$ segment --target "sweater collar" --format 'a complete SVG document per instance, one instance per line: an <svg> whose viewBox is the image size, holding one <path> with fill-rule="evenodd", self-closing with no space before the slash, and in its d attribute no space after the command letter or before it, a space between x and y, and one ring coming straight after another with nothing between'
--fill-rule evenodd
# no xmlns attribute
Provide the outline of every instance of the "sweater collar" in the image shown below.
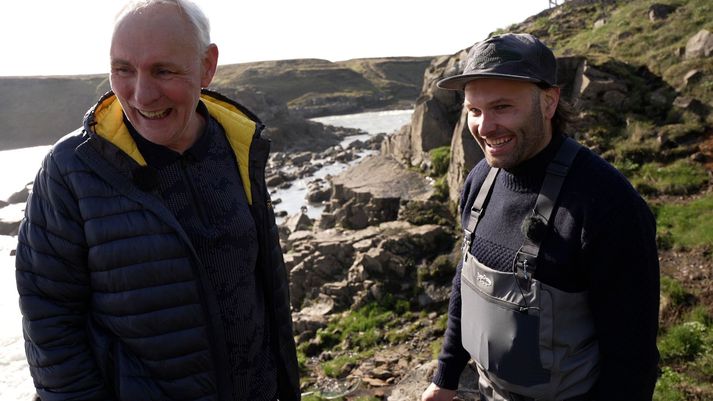
<svg viewBox="0 0 713 401"><path fill-rule="evenodd" d="M531 158L508 170L500 171L505 179L503 184L509 189L518 192L539 192L541 186L544 179L547 166L554 158L560 146L564 140L563 134L555 134L547 146L541 151Z"/></svg>
<svg viewBox="0 0 713 401"><path fill-rule="evenodd" d="M204 103L202 101L198 103L197 112L203 117L206 122L204 129L196 142L182 154L174 151L164 146L156 144L147 140L139 134L124 115L124 122L127 127L129 132L136 143L140 152L144 157L148 165L155 168L160 168L170 164L183 157L194 160L203 160L207 155L211 138L215 133L218 128L215 120L211 118Z"/></svg>

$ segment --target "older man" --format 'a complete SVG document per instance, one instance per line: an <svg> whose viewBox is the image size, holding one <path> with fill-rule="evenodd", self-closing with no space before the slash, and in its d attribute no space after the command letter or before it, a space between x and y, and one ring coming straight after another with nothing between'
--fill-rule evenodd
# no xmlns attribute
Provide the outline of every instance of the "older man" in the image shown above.
<svg viewBox="0 0 713 401"><path fill-rule="evenodd" d="M263 126L257 117L234 101L206 90L217 68L218 48L210 42L208 20L196 5L186 0L147 0L129 3L117 17L110 49L112 91L101 98L85 117L83 128L61 139L46 157L34 183L18 238L16 265L28 363L41 400L296 400L300 398L296 357L288 299L288 283L263 172L270 144L260 136Z"/></svg>
<svg viewBox="0 0 713 401"><path fill-rule="evenodd" d="M478 371L481 399L491 401L520 401L651 400L657 373L658 353L656 347L659 294L659 273L655 234L655 221L648 207L624 177L609 164L565 135L564 126L568 116L559 95L555 56L540 40L528 34L503 34L475 44L469 52L463 73L438 82L441 88L464 91L469 129L486 156L467 176L461 203L464 238L463 259L454 278L446 335L433 383L423 392L422 401L444 401L453 399L460 375L471 357Z"/></svg>

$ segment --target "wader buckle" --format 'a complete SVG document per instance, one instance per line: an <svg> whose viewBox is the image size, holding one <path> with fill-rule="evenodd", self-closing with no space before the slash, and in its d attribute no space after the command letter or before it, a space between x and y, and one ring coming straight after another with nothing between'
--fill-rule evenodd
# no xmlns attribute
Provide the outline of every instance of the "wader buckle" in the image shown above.
<svg viewBox="0 0 713 401"><path fill-rule="evenodd" d="M516 256L514 266L514 274L518 279L523 280L530 281L536 269L536 262L537 254L532 254L528 253L521 247Z"/></svg>

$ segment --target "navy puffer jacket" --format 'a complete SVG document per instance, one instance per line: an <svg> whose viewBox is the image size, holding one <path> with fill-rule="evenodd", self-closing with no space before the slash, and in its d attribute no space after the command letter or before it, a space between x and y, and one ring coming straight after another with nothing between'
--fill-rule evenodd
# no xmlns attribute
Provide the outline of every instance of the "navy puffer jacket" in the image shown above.
<svg viewBox="0 0 713 401"><path fill-rule="evenodd" d="M136 174L145 163L123 122L121 107L113 94L108 93L86 114L84 128L61 139L47 155L36 178L19 234L16 261L16 271L28 363L41 400L230 400L230 389L222 324L217 304L196 254L184 230L157 196L136 186ZM280 401L298 400L300 396L286 274L273 213L263 175L270 143L259 136L263 126L253 114L223 96L205 90L202 99L211 114L223 127L234 150L260 241L258 268L267 284L265 291L278 359Z"/></svg>

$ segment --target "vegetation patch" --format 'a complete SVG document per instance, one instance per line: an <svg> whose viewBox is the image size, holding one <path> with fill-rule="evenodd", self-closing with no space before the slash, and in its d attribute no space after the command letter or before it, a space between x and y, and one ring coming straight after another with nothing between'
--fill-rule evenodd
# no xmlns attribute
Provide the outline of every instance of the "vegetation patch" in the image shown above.
<svg viewBox="0 0 713 401"><path fill-rule="evenodd" d="M708 247L713 246L713 194L707 194L700 198L684 203L667 203L653 204L653 208L657 221L657 233L660 239L660 245L666 248L685 248Z"/></svg>
<svg viewBox="0 0 713 401"><path fill-rule="evenodd" d="M454 219L450 212L448 205L442 201L436 200L429 200L427 201L410 201L399 210L399 218L407 221L415 225L435 224L437 225L448 226L453 224Z"/></svg>
<svg viewBox="0 0 713 401"><path fill-rule="evenodd" d="M663 367L662 374L656 384L653 400L656 401L687 401L685 394L680 388L680 386L685 380L684 376L667 367Z"/></svg>
<svg viewBox="0 0 713 401"><path fill-rule="evenodd" d="M655 389L654 400L664 401L689 400L713 400L713 340L713 318L706 307L695 303L696 297L684 290L680 283L668 277L661 277L662 299L671 299L673 303L684 309L688 307L688 312L680 315L681 317L668 323L664 321L657 343L661 357L663 368Z"/></svg>
<svg viewBox="0 0 713 401"><path fill-rule="evenodd" d="M641 192L646 195L687 195L697 193L708 184L709 179L705 168L699 164L685 159L681 159L667 165L656 163L648 163L643 165L635 171L631 180L632 184Z"/></svg>
<svg viewBox="0 0 713 401"><path fill-rule="evenodd" d="M410 305L408 301L388 296L383 301L370 303L363 307L333 318L326 328L318 330L316 334L317 342L322 349L328 349L336 355L321 363L322 372L328 377L343 377L362 361L372 356L376 349L381 346L400 342L411 335L411 331L416 331L418 327L408 325L409 320L414 320L414 315L410 310Z"/></svg>
<svg viewBox="0 0 713 401"><path fill-rule="evenodd" d="M667 363L675 361L685 361L694 359L705 351L706 340L709 335L707 328L704 324L696 321L690 321L671 327L666 334L659 338L658 345L662 360Z"/></svg>
<svg viewBox="0 0 713 401"><path fill-rule="evenodd" d="M432 165L430 176L434 177L441 177L447 173L450 162L450 146L445 146L431 149L429 153Z"/></svg>

